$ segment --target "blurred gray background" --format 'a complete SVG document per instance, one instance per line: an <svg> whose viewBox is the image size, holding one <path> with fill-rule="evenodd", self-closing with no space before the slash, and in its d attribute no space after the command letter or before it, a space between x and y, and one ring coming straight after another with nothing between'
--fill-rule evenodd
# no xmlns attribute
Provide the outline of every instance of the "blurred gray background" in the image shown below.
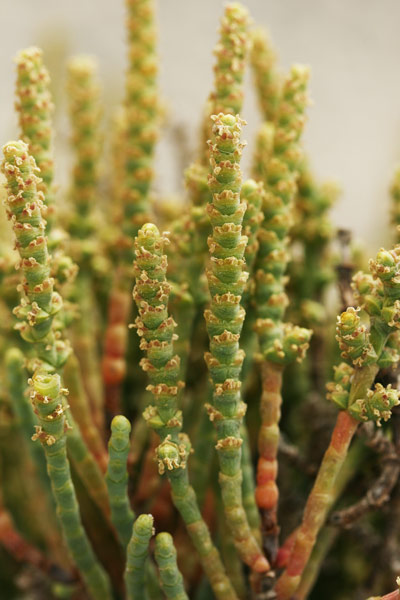
<svg viewBox="0 0 400 600"><path fill-rule="evenodd" d="M255 21L266 26L278 51L281 65L285 70L294 62L309 63L312 68L311 93L314 104L310 108L304 141L316 174L321 178L334 178L344 190L333 213L334 222L343 227L351 227L372 253L381 245L390 245L388 188L394 167L400 162L400 37L399 33L400 1L394 0L246 0L246 5ZM13 57L20 48L34 44L44 47L46 62L51 72L57 106L57 178L62 185L67 180L69 164L65 148L68 130L64 92L65 63L68 55L82 52L96 55L99 59L107 117L122 97L126 57L123 0L0 0L1 46L0 59L1 86L0 97L0 144L17 135L17 126L13 108L14 98L14 74ZM158 0L159 49L161 57L160 84L162 95L168 105L169 123L185 132L189 147L196 148L202 107L212 85L213 47L217 39L217 30L224 3L219 0ZM157 148L158 175L155 189L164 196L178 193L181 183L170 130ZM253 136L260 121L249 73L243 116L249 123L243 137L248 140L247 165L251 154Z"/></svg>

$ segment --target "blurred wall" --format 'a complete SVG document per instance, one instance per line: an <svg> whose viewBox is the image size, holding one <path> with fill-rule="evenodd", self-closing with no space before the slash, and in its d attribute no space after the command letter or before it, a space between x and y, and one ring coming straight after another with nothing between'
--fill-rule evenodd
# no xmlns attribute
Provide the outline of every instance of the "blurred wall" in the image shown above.
<svg viewBox="0 0 400 600"><path fill-rule="evenodd" d="M305 145L318 176L338 179L344 191L334 211L334 219L338 225L352 228L373 253L379 245L389 244L388 213L389 203L387 190L394 166L400 161L400 79L398 72L400 45L398 26L400 19L400 2L392 0L247 0L246 4L256 22L267 26L285 69L293 62L309 63L312 68L311 92L313 100L305 137ZM32 44L41 45L45 50L45 59L51 71L57 105L57 147L64 148L68 133L63 92L65 59L68 54L82 52L98 55L108 111L122 98L125 61L123 0L0 0L0 66L1 80L0 103L0 143L17 135L16 120L13 110L14 69L12 59L18 49ZM217 37L216 31L224 3L219 0L158 0L161 65L160 81L163 97L168 102L170 122L184 130L190 146L194 148L203 104L212 84L212 49ZM172 134L159 145L157 190L164 195L175 193L181 183L171 145ZM243 136L249 141L247 165L251 154L251 142L260 118L248 76L248 91L243 115L249 123ZM61 184L67 180L68 160L59 148L57 175Z"/></svg>

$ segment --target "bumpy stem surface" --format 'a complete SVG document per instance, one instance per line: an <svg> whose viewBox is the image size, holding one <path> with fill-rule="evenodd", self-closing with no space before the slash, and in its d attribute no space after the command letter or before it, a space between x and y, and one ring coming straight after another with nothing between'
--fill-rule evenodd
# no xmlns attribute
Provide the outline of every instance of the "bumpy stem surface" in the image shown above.
<svg viewBox="0 0 400 600"><path fill-rule="evenodd" d="M111 428L111 436L108 447L109 449L109 462L107 470L106 479L110 501L111 513L111 519L116 528L120 540L123 546L127 546L131 536L134 514L130 506L127 488L128 477L127 468L127 462L130 445L129 435L131 430L130 422L120 414L112 419Z"/></svg>
<svg viewBox="0 0 400 600"><path fill-rule="evenodd" d="M221 113L214 117L213 139L210 143L210 155L211 173L209 177L209 185L213 200L206 206L213 230L208 242L211 256L211 267L207 272L211 301L210 308L205 311L206 326L210 339L210 351L205 357L213 383L213 393L212 406L208 407L210 418L216 427L218 441L216 446L220 467L219 477L225 514L234 542L243 561L257 572L267 571L269 567L248 524L242 501L241 443L240 428L246 408L241 399L239 377L244 355L243 351L239 350L239 340L245 313L240 301L247 279L244 256L247 240L242 234L242 223L246 205L240 200L241 181L240 162L242 146L240 142L241 118Z"/></svg>
<svg viewBox="0 0 400 600"><path fill-rule="evenodd" d="M128 600L147 600L148 597L145 582L146 564L148 557L150 539L154 533L152 515L141 514L136 520L133 525L133 531L127 549L127 560L125 572L125 580Z"/></svg>
<svg viewBox="0 0 400 600"><path fill-rule="evenodd" d="M191 447L188 437L181 433L182 423L182 414L178 407L178 398L183 385L179 378L180 374L180 361L178 355L174 354L175 324L168 312L168 301L170 286L166 279L167 259L163 252L166 239L161 236L157 228L151 224L146 224L141 228L135 241L136 262L134 267L136 282L133 294L139 314L134 324L141 339L140 348L146 352L146 357L142 359L141 366L147 372L150 382L147 390L151 392L154 404L147 407L144 416L149 426L157 432L161 439L161 444L156 448L160 474L166 472L172 488L172 498L186 525L189 534L199 554L204 569L219 600L235 599L236 596L226 575L218 553L212 542L208 529L201 515L193 488L189 484L187 462Z"/></svg>
<svg viewBox="0 0 400 600"><path fill-rule="evenodd" d="M36 408L40 425L37 428L34 438L40 440L45 451L50 479L65 540L74 562L80 571L90 594L93 599L104 600L112 599L112 595L109 580L105 572L98 562L94 554L82 525L79 509L73 484L66 452L66 440L65 431L67 427L64 412L62 394L66 392L60 386L60 379L58 375L51 375L44 372L36 372L32 379L32 399Z"/></svg>
<svg viewBox="0 0 400 600"><path fill-rule="evenodd" d="M156 536L155 545L155 559L157 563L160 575L161 582L161 586L168 600L189 600L185 591L182 576L178 568L176 558L176 551L173 542L172 536L168 533L161 533Z"/></svg>
<svg viewBox="0 0 400 600"><path fill-rule="evenodd" d="M264 127L259 144L259 155L262 159L257 169L266 184L266 195L263 205L264 219L259 232L260 245L255 267L255 283L254 306L257 317L255 328L258 336L262 360L263 391L260 409L262 421L259 443L260 455L258 469L256 497L262 513L264 549L272 561L276 558L278 529L277 518L278 489L275 482L277 473L277 453L279 437L280 395L283 366L295 360L301 360L307 348L311 332L282 321L288 301L285 291L286 278L285 273L288 261L288 234L292 221L293 206L296 189L297 170L301 154L298 142L304 125L304 114L307 98L305 91L308 79L308 69L301 66L294 66L284 82L281 99L276 110L274 125Z"/></svg>

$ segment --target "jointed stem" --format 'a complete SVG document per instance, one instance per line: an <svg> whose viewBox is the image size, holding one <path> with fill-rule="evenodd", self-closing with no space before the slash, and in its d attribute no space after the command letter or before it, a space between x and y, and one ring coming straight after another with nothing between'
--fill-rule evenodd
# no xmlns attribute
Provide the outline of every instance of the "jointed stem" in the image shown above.
<svg viewBox="0 0 400 600"><path fill-rule="evenodd" d="M317 535L323 524L334 497L333 492L336 480L346 458L348 448L359 423L345 411L341 411L338 416L336 424L332 435L330 444L325 454L316 480L305 507L302 524L297 533L296 540L288 564L287 568L278 581L276 587L277 596L279 600L288 600L292 597L298 586L304 569L307 564L316 540Z"/></svg>
<svg viewBox="0 0 400 600"><path fill-rule="evenodd" d="M262 526L263 549L270 560L274 561L277 553L279 529L277 522L277 509L279 493L276 482L278 467L277 459L279 440L279 422L281 414L281 406L282 400L281 391L283 366L264 361L261 368L262 382L262 393L260 406L261 424L258 441L259 458L257 472L256 500L261 512Z"/></svg>

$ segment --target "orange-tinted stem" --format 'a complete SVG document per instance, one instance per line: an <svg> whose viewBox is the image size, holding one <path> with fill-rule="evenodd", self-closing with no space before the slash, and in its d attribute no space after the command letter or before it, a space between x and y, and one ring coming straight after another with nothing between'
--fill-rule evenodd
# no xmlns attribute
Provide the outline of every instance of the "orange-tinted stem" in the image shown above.
<svg viewBox="0 0 400 600"><path fill-rule="evenodd" d="M120 278L117 274L110 296L108 311L108 322L105 337L102 365L102 370L106 393L105 398L106 407L111 417L121 412L120 400L121 390L121 385L124 379L126 372L126 355L128 335L127 325L129 317L131 305L131 295L129 291L121 288L120 283Z"/></svg>
<svg viewBox="0 0 400 600"><path fill-rule="evenodd" d="M279 529L277 521L277 510L279 494L276 481L278 469L277 457L279 440L279 426L282 398L281 394L283 367L265 360L261 365L262 387L262 393L260 407L261 423L258 440L258 446L259 456L257 468L256 502L261 512L263 547L268 559L273 563L276 557Z"/></svg>
<svg viewBox="0 0 400 600"><path fill-rule="evenodd" d="M275 563L275 567L281 569L286 567L293 549L297 534L299 528L296 528L286 539L278 551Z"/></svg>
<svg viewBox="0 0 400 600"><path fill-rule="evenodd" d="M347 455L349 445L360 422L353 418L345 411L341 411L338 416L336 424L332 434L331 440L322 462L313 488L307 501L303 516L302 524L298 530L295 542L289 560L287 568L277 582L276 591L278 600L288 600L292 597L300 582L301 576L308 561L318 534L326 518L327 513L334 498L334 485Z"/></svg>

